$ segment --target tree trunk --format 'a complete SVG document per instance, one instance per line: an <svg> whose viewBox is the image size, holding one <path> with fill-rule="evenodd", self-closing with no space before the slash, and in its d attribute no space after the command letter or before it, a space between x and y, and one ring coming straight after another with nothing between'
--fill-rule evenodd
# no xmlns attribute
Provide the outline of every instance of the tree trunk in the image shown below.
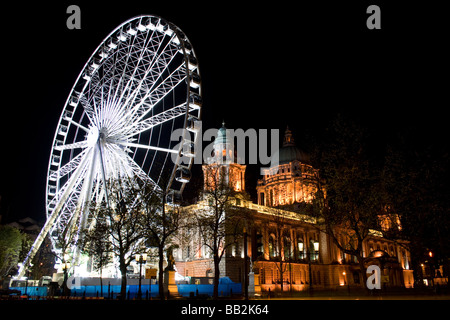
<svg viewBox="0 0 450 320"><path fill-rule="evenodd" d="M216 253L214 256L214 284L213 295L213 299L217 300L218 298L218 289L220 273L219 265L220 261L218 256Z"/></svg>
<svg viewBox="0 0 450 320"><path fill-rule="evenodd" d="M279 263L280 267L279 269L280 277L280 286L281 294L283 294L284 286L283 281L284 277L283 262L281 256L280 257L280 265Z"/></svg>
<svg viewBox="0 0 450 320"><path fill-rule="evenodd" d="M161 300L165 300L164 287L164 272L163 268L164 256L164 251L162 246L159 246L158 250L159 260L159 295Z"/></svg>
<svg viewBox="0 0 450 320"><path fill-rule="evenodd" d="M120 269L122 277L121 282L120 300L126 300L126 296L127 278L127 273L126 275L127 268L124 262L120 262Z"/></svg>
<svg viewBox="0 0 450 320"><path fill-rule="evenodd" d="M362 276L363 285L366 289L367 288L366 281L367 283L367 278L366 269L364 263L364 258L361 256L357 256L358 261L360 268Z"/></svg>
<svg viewBox="0 0 450 320"><path fill-rule="evenodd" d="M101 297L103 297L103 289L102 274L102 268L100 268L100 285Z"/></svg>

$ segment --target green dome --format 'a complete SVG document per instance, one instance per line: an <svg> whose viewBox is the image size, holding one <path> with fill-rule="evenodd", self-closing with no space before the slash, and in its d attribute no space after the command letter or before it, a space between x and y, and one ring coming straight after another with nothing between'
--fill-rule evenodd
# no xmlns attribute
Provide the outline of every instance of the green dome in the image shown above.
<svg viewBox="0 0 450 320"><path fill-rule="evenodd" d="M285 132L285 135L282 147L278 151L278 158L279 164L284 164L289 163L295 160L297 160L303 163L309 163L309 155L299 149L295 144L291 131L287 128Z"/></svg>
<svg viewBox="0 0 450 320"><path fill-rule="evenodd" d="M228 140L231 140L229 136L228 134L227 136L227 130L224 123L223 121L222 126L218 131L217 135L214 141L215 146L216 144L225 143L223 144L228 143Z"/></svg>
<svg viewBox="0 0 450 320"><path fill-rule="evenodd" d="M282 164L289 163L295 160L297 160L304 163L308 161L308 156L298 148L295 146L287 146L280 148L280 149L278 153L279 157L279 163Z"/></svg>

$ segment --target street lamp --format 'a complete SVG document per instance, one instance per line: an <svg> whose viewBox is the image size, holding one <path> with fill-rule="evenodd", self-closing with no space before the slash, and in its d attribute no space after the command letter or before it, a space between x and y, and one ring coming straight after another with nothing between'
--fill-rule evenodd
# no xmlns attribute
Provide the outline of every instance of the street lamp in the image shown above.
<svg viewBox="0 0 450 320"><path fill-rule="evenodd" d="M143 255L137 254L135 256L136 262L138 262L140 266L139 271L139 284L138 295L138 299L141 300L142 298L141 284L142 270L142 264L145 264L147 259L147 254L145 253L141 254Z"/></svg>
<svg viewBox="0 0 450 320"><path fill-rule="evenodd" d="M245 227L243 228L244 244L244 299L247 300L248 300L248 284L249 286L248 279L248 275L247 256L247 232Z"/></svg>

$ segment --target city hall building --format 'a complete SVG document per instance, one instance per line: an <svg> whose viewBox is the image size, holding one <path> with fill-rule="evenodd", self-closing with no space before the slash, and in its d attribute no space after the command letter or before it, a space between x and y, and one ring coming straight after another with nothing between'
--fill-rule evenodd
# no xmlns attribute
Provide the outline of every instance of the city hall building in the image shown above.
<svg viewBox="0 0 450 320"><path fill-rule="evenodd" d="M278 164L266 169L261 179L257 181L257 204L241 196L232 200L234 206L246 211L245 218L248 222L245 237L240 237L237 242L232 239L226 240L236 242L227 248L220 264L220 275L229 277L232 281L244 283L245 270L253 272L256 291L296 291L346 288L365 286L355 257L342 252L327 233L323 232L315 219L302 213L303 204L311 202L316 191L319 169L311 167L308 155L297 147L290 130L286 129L282 146L278 152ZM363 253L366 267L375 264L381 268L383 286L394 287L413 287L413 274L410 268L410 255L406 242L385 239L379 230L372 230L363 243ZM213 258L194 229L189 241L180 245L174 252L176 270L181 275L191 277L196 283L211 283L214 272ZM203 165L205 186L208 178L207 171L209 166L220 166L223 177L231 188L238 192L245 192L245 174L246 166L236 162L236 157L224 125L215 139L213 160ZM190 214L194 214L208 205L205 199L185 208ZM244 264L244 238L247 239L247 270Z"/></svg>

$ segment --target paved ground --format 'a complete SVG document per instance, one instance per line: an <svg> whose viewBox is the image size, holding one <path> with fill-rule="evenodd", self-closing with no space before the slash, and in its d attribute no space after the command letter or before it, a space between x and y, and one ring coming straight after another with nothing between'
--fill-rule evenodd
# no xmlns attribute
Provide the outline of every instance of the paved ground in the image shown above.
<svg viewBox="0 0 450 320"><path fill-rule="evenodd" d="M305 293L307 292L289 294L287 293L281 296L272 294L273 295L269 298L266 292L254 299L269 300L450 300L450 292L446 291L442 291L438 294L432 290L410 290L406 290L389 292L376 291L368 292L366 290L358 291L336 291L332 292L320 291L316 291L311 294Z"/></svg>
<svg viewBox="0 0 450 320"><path fill-rule="evenodd" d="M324 296L320 296L288 297L278 297L269 299L265 298L262 300L450 300L450 295L388 295L370 296L358 295L342 296L322 295Z"/></svg>

